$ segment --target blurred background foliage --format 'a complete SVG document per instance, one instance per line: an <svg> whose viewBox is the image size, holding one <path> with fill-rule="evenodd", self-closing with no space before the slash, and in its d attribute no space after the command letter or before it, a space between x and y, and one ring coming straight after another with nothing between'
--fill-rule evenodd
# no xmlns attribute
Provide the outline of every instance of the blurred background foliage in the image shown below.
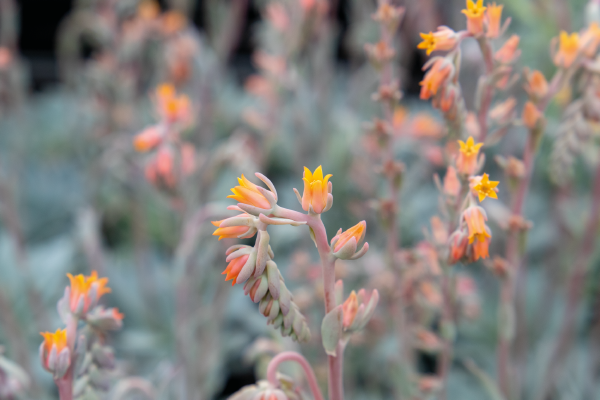
<svg viewBox="0 0 600 400"><path fill-rule="evenodd" d="M377 41L378 29L370 17L376 2L363 0L333 0L320 28L309 40L293 48L265 22L265 1L227 0L177 1L160 4L163 9L177 10L188 19L172 22L196 46L179 88L192 98L197 122L184 137L196 147L197 168L177 195L159 190L144 177L145 156L134 153L132 137L154 121L151 97L155 85L175 78L169 64L174 39L160 27L160 33L125 32L137 17L139 1L80 0L68 3L27 1L16 2L0 0L0 44L11 51L11 62L0 68L0 199L2 218L0 236L0 341L7 355L32 375L33 385L22 398L37 399L56 398L51 378L36 361L40 331L59 327L55 306L67 283L66 274L94 270L109 277L112 293L104 300L125 314L124 329L108 339L116 349L119 376L140 375L152 382L162 398L182 398L182 374L192 381L197 398L222 398L264 374L265 359L280 350L299 346L278 336L239 288L230 288L222 279L224 245L211 236L213 228L208 221L224 218L225 198L238 175L261 171L275 183L283 206L299 209L291 188L302 188L302 166L320 166L333 175L334 208L323 216L330 236L364 218L368 224L367 238L373 249L361 262L341 265L340 272L349 288L372 285L382 271L385 234L376 201L382 191L364 142L366 125L379 110L370 98L378 79L363 52L364 43ZM553 103L525 214L535 224L528 237L527 309L519 311L527 327L530 351L523 383L532 391L557 325L562 293L558 288L572 260L575 240L582 230L590 174L584 162L576 165L567 201L555 201L565 192L552 184L548 173L554 131L560 116L560 105ZM465 364L469 358L490 375L494 375L498 288L494 276L479 263L454 268L475 278L480 295L478 316L459 326L447 397L478 400L487 395ZM397 364L398 345L388 317L381 309L374 324L347 351L345 372L348 399L396 398L405 378ZM521 63L551 76L555 68L549 57L549 43L560 29L577 30L585 24L585 0L504 0L504 15L512 17L510 32L521 36ZM396 66L404 93L403 104L411 115L423 111L439 118L417 95L425 57L416 51L419 35L444 24L456 29L463 28L462 0L399 1L407 10L396 40ZM427 157L427 145L407 137L393 150L406 166L399 205L402 248L411 248L423 239L423 231L439 206L432 175L445 173ZM280 227L270 240L280 267L315 333L322 314L318 275L313 274L317 253L303 228ZM586 288L586 330L579 332L578 345L564 362L571 366L556 399L590 399L599 394L595 353L581 350L591 343L598 346L598 279L590 279ZM276 118L266 133L247 111L266 106L244 84L248 77L261 71L252 55L260 49L285 54L289 68L272 110ZM474 42L464 43L462 83L469 108L482 62ZM524 129L516 127L500 145L487 150L486 172L500 176L493 155L517 153L525 141ZM299 348L317 366L326 364L318 338ZM198 229L191 254L180 257L188 228ZM422 354L418 364L423 373L435 371L435 359ZM40 52L42 42L53 44L49 53ZM503 247L500 234L490 250ZM592 276L600 274L596 261Z"/></svg>

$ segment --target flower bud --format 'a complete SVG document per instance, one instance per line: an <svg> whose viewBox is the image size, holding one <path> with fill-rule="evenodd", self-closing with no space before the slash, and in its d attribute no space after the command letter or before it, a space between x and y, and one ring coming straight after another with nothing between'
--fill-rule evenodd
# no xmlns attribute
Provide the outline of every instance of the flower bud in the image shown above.
<svg viewBox="0 0 600 400"><path fill-rule="evenodd" d="M218 228L213 232L213 236L218 236L220 240L224 238L249 238L255 235L257 231L257 220L255 216L245 213L219 221L211 221L212 224Z"/></svg>
<svg viewBox="0 0 600 400"><path fill-rule="evenodd" d="M273 386L272 384L265 380L260 380L257 384L246 386L241 389L230 397L229 400L289 400L288 396L281 390Z"/></svg>
<svg viewBox="0 0 600 400"><path fill-rule="evenodd" d="M69 368L71 361L71 353L67 343L67 329L57 329L55 333L47 332L40 333L44 338L44 340L40 346L39 353L42 365L47 371L52 373L55 379L59 379L63 377Z"/></svg>
<svg viewBox="0 0 600 400"><path fill-rule="evenodd" d="M328 198L330 191L329 178L333 175L329 174L323 177L322 166L319 166L312 174L308 168L304 167L304 174L303 178L304 184L304 190L302 198L302 207L305 211L309 211L311 208L314 213L319 214L323 212L327 206Z"/></svg>
<svg viewBox="0 0 600 400"><path fill-rule="evenodd" d="M537 101L541 100L546 97L549 87L547 80L541 72L537 70L532 71L526 70L525 75L526 82L524 87L529 96L533 99Z"/></svg>
<svg viewBox="0 0 600 400"><path fill-rule="evenodd" d="M521 52L518 48L520 40L520 37L517 35L512 35L498 51L494 55L495 60L503 64L511 64L520 56Z"/></svg>
<svg viewBox="0 0 600 400"><path fill-rule="evenodd" d="M145 152L153 149L161 143L163 139L163 135L158 127L154 126L147 128L134 137L134 145L135 149L139 152Z"/></svg>
<svg viewBox="0 0 600 400"><path fill-rule="evenodd" d="M543 115L535 105L529 100L524 106L522 117L523 123L526 127L532 130L537 127L539 123L543 116Z"/></svg>
<svg viewBox="0 0 600 400"><path fill-rule="evenodd" d="M502 13L503 5L498 5L494 2L487 7L485 18L486 16L487 29L486 36L492 39L496 38L500 35L501 21L501 17Z"/></svg>
<svg viewBox="0 0 600 400"><path fill-rule="evenodd" d="M368 249L368 243L365 243L361 250L357 252L357 247L364 239L366 231L366 221L362 221L353 227L342 233L337 235L332 239L333 255L340 259L356 259L365 254Z"/></svg>
<svg viewBox="0 0 600 400"><path fill-rule="evenodd" d="M463 230L457 230L450 235L449 242L449 264L454 264L461 260L465 256L468 244L468 237Z"/></svg>
<svg viewBox="0 0 600 400"><path fill-rule="evenodd" d="M115 308L110 308L106 309L101 306L99 306L94 309L88 313L86 319L89 324L102 331L115 330L119 330L122 326L122 322L124 315Z"/></svg>

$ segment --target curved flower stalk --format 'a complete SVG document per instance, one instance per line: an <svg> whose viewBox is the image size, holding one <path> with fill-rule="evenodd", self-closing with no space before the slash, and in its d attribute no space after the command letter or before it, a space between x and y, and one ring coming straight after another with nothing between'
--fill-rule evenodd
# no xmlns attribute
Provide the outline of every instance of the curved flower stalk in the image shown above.
<svg viewBox="0 0 600 400"><path fill-rule="evenodd" d="M70 286L66 287L63 298L59 301L57 306L61 319L67 326L63 329L57 329L54 333L46 332L40 333L44 338L39 350L41 365L52 374L59 391L60 400L68 400L88 398L107 391L110 387L114 368L114 350L103 342L108 332L122 328L123 315L115 308L107 308L97 303L101 296L110 292L107 278L99 278L95 270L90 276L68 274Z"/></svg>
<svg viewBox="0 0 600 400"><path fill-rule="evenodd" d="M310 334L304 318L286 286L274 260L274 255L269 245L268 226L288 224L294 226L308 225L311 236L315 243L322 262L325 296L325 316L322 326L323 345L328 354L329 372L329 396L331 400L343 400L342 367L342 354L347 341L341 336L342 332L348 334L364 327L373 313L379 297L376 290L369 296L362 290L357 294L353 293L344 306L336 300L335 275L335 263L337 259L356 259L365 254L368 249L367 243L357 250L364 240L367 224L363 221L344 232L340 231L329 243L320 215L333 206L331 175L323 176L321 166L312 173L305 168L304 181L305 185L304 196L294 189L300 203L306 210L307 214L280 207L277 203L278 198L276 190L271 181L260 173L254 174L267 186L268 190L251 182L243 176L237 180L239 185L232 189L233 195L228 196L240 202L231 208L245 213L222 221L213 222L218 228L213 235L221 237L256 237L255 246L235 245L226 251L228 265L223 274L234 284L244 284L244 291L254 302L259 303L259 310L283 335L299 341L309 340ZM280 398L285 399L281 383L276 382L275 375L278 363L284 359L290 359L300 363L310 377L315 375L303 358L295 353L273 359L269 368L269 382L245 388L232 398ZM311 378L311 388L315 397L319 400L317 382ZM346 317L344 326L341 316L345 313Z"/></svg>

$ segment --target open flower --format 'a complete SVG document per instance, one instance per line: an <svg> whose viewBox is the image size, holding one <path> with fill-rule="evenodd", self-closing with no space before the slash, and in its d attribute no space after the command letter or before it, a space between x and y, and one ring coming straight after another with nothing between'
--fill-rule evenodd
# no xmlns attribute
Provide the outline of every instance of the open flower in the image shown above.
<svg viewBox="0 0 600 400"><path fill-rule="evenodd" d="M458 172L462 174L471 175L475 173L477 169L478 163L478 157L480 149L483 145L483 143L476 143L471 135L466 142L459 140L458 141L460 147L458 156L456 161L456 165Z"/></svg>
<svg viewBox="0 0 600 400"><path fill-rule="evenodd" d="M161 118L168 123L179 122L189 122L191 118L191 106L189 98L184 95L177 95L174 85L168 84L161 84L156 88L155 97L156 109Z"/></svg>
<svg viewBox="0 0 600 400"><path fill-rule="evenodd" d="M419 33L423 41L418 44L417 48L426 50L426 54L429 55L434 51L448 51L453 49L457 43L457 35L453 30L441 25L435 33L431 32L427 33Z"/></svg>
<svg viewBox="0 0 600 400"><path fill-rule="evenodd" d="M304 166L304 175L303 179L304 183L304 190L302 198L302 208L307 212L312 205L313 211L318 214L322 213L327 207L329 192L329 178L333 175L329 174L323 177L322 166L319 166L312 174L309 169Z"/></svg>
<svg viewBox="0 0 600 400"><path fill-rule="evenodd" d="M561 30L559 38L559 45L558 50L554 56L553 60L555 64L559 67L564 68L569 68L573 63L578 55L580 43L580 39L578 33L573 33L569 35L567 32Z"/></svg>
<svg viewBox="0 0 600 400"><path fill-rule="evenodd" d="M255 235L257 231L255 224L255 218L249 214L245 213L239 215L218 221L211 221L212 224L218 228L213 232L213 236L218 236L220 240L224 238L249 238Z"/></svg>
<svg viewBox="0 0 600 400"><path fill-rule="evenodd" d="M240 179L238 177L239 186L237 186L232 189L233 195L229 195L228 198L232 198L240 203L252 206L261 209L271 209L277 199L276 194L256 185L251 182L242 174Z"/></svg>
<svg viewBox="0 0 600 400"><path fill-rule="evenodd" d="M74 276L69 273L67 275L70 281L70 289L69 306L72 313L79 314L83 314L96 304L99 299L105 294L111 292L111 289L106 286L108 282L108 278L98 278L97 271L92 271L91 275L87 277L81 274Z"/></svg>
<svg viewBox="0 0 600 400"><path fill-rule="evenodd" d="M486 7L483 6L483 0L477 0L476 4L473 0L466 0L466 9L463 9L462 12L466 16L467 20L467 29L472 35L477 36L481 35L483 32L483 25Z"/></svg>
<svg viewBox="0 0 600 400"><path fill-rule="evenodd" d="M501 24L501 18L503 7L503 5L498 5L494 2L488 6L486 14L487 27L487 31L486 36L493 39L498 37L500 33Z"/></svg>
<svg viewBox="0 0 600 400"><path fill-rule="evenodd" d="M462 216L466 223L468 228L468 236L469 244L472 244L476 239L479 241L483 241L487 238L491 237L486 228L487 215L484 209L480 207L476 206L471 206L464 211Z"/></svg>
<svg viewBox="0 0 600 400"><path fill-rule="evenodd" d="M489 245L491 241L491 230L486 225L485 230L485 234L478 235L476 240L470 245L470 258L474 261L476 261L480 258L489 258Z"/></svg>
<svg viewBox="0 0 600 400"><path fill-rule="evenodd" d="M488 174L485 173L481 176L471 178L472 190L474 193L478 195L480 203L487 197L497 199L497 193L496 195L497 187L500 181L490 181Z"/></svg>
<svg viewBox="0 0 600 400"><path fill-rule="evenodd" d="M368 243L365 243L363 247L360 251L356 251L359 244L363 241L366 231L366 221L361 221L356 225L344 232L338 231L338 233L332 240L333 253L337 258L344 259L356 259L365 254L368 249Z"/></svg>
<svg viewBox="0 0 600 400"><path fill-rule="evenodd" d="M63 377L70 365L70 351L67 342L67 329L57 329L55 333L47 332L40 333L44 338L39 350L40 358L42 365L45 369L53 374L55 379Z"/></svg>

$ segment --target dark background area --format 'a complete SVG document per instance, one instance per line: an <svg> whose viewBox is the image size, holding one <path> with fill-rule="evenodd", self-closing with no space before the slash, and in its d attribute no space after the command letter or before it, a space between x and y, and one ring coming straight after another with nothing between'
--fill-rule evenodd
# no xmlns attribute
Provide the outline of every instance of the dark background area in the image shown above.
<svg viewBox="0 0 600 400"><path fill-rule="evenodd" d="M55 48L57 33L61 22L69 13L75 1L71 0L53 0L49 1L35 0L17 0L20 10L19 50L29 65L31 77L31 90L40 91L59 81ZM250 59L253 52L252 33L252 25L259 21L261 17L255 6L254 2L250 1L245 21L244 32L232 58L232 65L251 65ZM338 5L336 16L340 32L337 49L337 56L340 63L346 63L348 55L343 45L348 24L349 4L348 0L341 0ZM423 74L420 68L425 59L421 53L416 51L409 59L413 60L409 73L411 78L405 88L407 94L417 94L419 90L418 83L421 79ZM202 0L198 0L192 20L196 27L203 31L206 16ZM165 8L164 0L158 2Z"/></svg>

